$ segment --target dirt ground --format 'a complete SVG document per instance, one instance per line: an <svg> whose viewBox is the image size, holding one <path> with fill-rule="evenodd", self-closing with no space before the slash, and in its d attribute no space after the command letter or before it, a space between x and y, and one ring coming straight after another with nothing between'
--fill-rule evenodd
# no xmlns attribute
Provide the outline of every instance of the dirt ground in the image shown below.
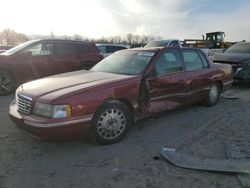
<svg viewBox="0 0 250 188"><path fill-rule="evenodd" d="M184 169L176 167L159 157L161 148L168 147L180 149L200 156L217 159L224 159L226 154L225 143L228 139L240 138L249 140L250 128L250 88L245 88L235 87L226 93L240 98L238 99L229 99L221 98L217 105L209 108L201 105L193 105L169 112L167 112L134 125L125 139L119 143L112 145L105 146L97 145L88 140L54 143L47 143L33 139L25 135L18 131L8 117L8 105L14 96L0 97L0 188L34 188L39 187L53 188L58 187L62 188L83 187L100 188L119 187L124 188L167 187L174 188L189 187L193 188L200 187L207 187L211 188L220 187L231 187L233 188L242 187L235 174L223 173L216 173Z"/></svg>

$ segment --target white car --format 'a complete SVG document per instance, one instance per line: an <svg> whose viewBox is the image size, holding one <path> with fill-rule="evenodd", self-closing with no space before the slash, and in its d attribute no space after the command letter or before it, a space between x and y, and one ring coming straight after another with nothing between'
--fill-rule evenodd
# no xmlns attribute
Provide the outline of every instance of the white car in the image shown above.
<svg viewBox="0 0 250 188"><path fill-rule="evenodd" d="M104 57L104 58L108 56L117 51L130 48L131 47L127 45L117 44L96 44L96 45L101 53Z"/></svg>
<svg viewBox="0 0 250 188"><path fill-rule="evenodd" d="M175 39L169 39L167 40L161 40L155 41L151 41L144 46L145 48L154 47L180 47L181 49L182 45L180 41L181 40Z"/></svg>

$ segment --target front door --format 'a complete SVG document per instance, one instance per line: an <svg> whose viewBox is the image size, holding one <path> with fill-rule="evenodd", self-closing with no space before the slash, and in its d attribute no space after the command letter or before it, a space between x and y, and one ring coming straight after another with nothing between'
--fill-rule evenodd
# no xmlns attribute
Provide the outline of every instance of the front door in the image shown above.
<svg viewBox="0 0 250 188"><path fill-rule="evenodd" d="M149 99L147 107L145 112L152 113L157 113L162 111L169 110L175 108L181 104L185 103L187 92L187 86L185 74L183 71L183 65L182 60L179 49L166 49L160 56L158 60L156 61L155 66L155 76L147 79L147 87L149 95Z"/></svg>

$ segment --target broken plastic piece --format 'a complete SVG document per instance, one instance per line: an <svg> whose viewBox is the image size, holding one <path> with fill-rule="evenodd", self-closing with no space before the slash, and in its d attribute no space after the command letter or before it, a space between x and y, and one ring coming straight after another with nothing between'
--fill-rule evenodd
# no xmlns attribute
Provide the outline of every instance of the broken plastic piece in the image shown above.
<svg viewBox="0 0 250 188"><path fill-rule="evenodd" d="M224 172L241 173L250 173L250 161L240 159L238 160L226 160L228 159L222 160L212 159L197 157L199 156L193 156L183 152L177 151L175 149L169 148L163 148L161 152L162 156L175 165L179 167L191 169L201 170L212 171Z"/></svg>
<svg viewBox="0 0 250 188"><path fill-rule="evenodd" d="M243 174L237 174L237 176L241 183L244 187L250 187L250 174L245 174L241 173Z"/></svg>
<svg viewBox="0 0 250 188"><path fill-rule="evenodd" d="M239 99L239 97L232 95L223 95L222 93L221 97L225 99L233 99L231 100L235 99Z"/></svg>
<svg viewBox="0 0 250 188"><path fill-rule="evenodd" d="M250 157L250 147L249 149L250 142L246 140L231 140L226 143L227 158L232 159L230 160L241 159L249 159ZM250 187L250 174L238 173L237 176L239 180L244 187Z"/></svg>

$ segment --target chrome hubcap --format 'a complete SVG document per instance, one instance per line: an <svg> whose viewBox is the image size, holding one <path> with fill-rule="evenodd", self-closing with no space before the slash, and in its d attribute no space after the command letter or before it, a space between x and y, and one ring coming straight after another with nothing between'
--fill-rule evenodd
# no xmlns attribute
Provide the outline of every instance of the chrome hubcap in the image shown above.
<svg viewBox="0 0 250 188"><path fill-rule="evenodd" d="M106 139L114 139L121 135L125 129L126 125L126 120L125 116L123 112L117 109L110 109L101 114L101 115L98 120L97 125L97 131L100 136Z"/></svg>
<svg viewBox="0 0 250 188"><path fill-rule="evenodd" d="M209 92L209 96L210 100L212 103L216 102L217 99L219 95L218 92L219 94L219 90L217 86L218 85L213 85Z"/></svg>
<svg viewBox="0 0 250 188"><path fill-rule="evenodd" d="M0 74L0 94L5 94L9 92L10 92L11 88L11 81L8 76L3 75L5 74Z"/></svg>

